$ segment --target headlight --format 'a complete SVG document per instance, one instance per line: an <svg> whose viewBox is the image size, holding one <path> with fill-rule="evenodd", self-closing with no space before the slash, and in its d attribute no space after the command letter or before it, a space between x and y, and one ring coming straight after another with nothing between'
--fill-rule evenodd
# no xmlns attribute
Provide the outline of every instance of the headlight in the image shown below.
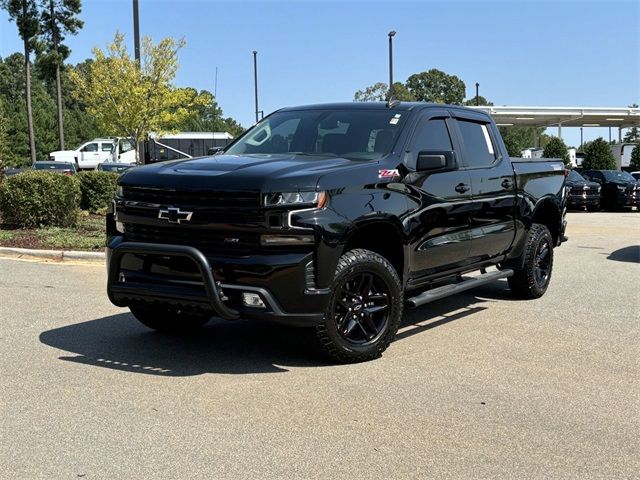
<svg viewBox="0 0 640 480"><path fill-rule="evenodd" d="M314 205L320 207L324 206L326 200L326 196L325 192L283 192L279 193L273 193L265 195L265 206L277 206L300 205Z"/></svg>
<svg viewBox="0 0 640 480"><path fill-rule="evenodd" d="M116 196L121 197L123 197L123 187L120 185L119 184L116 188Z"/></svg>

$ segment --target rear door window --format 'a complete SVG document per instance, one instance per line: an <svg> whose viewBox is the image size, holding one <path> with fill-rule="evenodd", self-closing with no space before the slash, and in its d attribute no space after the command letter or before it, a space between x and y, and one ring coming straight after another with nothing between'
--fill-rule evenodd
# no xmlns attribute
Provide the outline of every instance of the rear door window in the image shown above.
<svg viewBox="0 0 640 480"><path fill-rule="evenodd" d="M493 164L496 159L495 148L489 130L489 124L466 120L459 119L457 122L461 135L464 148L465 160L466 165L473 168L482 167L487 167Z"/></svg>

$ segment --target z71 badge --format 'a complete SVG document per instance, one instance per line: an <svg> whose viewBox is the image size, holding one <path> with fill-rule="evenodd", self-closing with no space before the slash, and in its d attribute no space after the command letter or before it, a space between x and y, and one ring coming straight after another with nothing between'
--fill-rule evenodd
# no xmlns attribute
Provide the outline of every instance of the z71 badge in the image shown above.
<svg viewBox="0 0 640 480"><path fill-rule="evenodd" d="M399 173L397 169L384 169L378 171L378 175L379 179L392 179L398 177L399 177Z"/></svg>

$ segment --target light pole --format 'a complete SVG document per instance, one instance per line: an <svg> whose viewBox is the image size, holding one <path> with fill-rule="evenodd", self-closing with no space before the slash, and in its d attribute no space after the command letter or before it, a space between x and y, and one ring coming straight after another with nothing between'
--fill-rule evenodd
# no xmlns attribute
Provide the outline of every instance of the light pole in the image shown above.
<svg viewBox="0 0 640 480"><path fill-rule="evenodd" d="M479 106L479 83L477 82L475 83L476 91L476 106Z"/></svg>
<svg viewBox="0 0 640 480"><path fill-rule="evenodd" d="M253 52L254 74L254 84L255 106L255 116L256 122L257 124L259 120L258 97L258 91L257 68L257 53L258 53L255 49Z"/></svg>
<svg viewBox="0 0 640 480"><path fill-rule="evenodd" d="M389 97L390 99L393 95L393 45L392 47L393 38L397 32L391 30L388 34L389 44L388 50L389 60Z"/></svg>
<svg viewBox="0 0 640 480"><path fill-rule="evenodd" d="M136 62L140 65L140 42L139 23L138 0L133 0L133 10L134 32L134 53Z"/></svg>
<svg viewBox="0 0 640 480"><path fill-rule="evenodd" d="M583 142L583 127L580 127L580 148L582 148Z"/></svg>

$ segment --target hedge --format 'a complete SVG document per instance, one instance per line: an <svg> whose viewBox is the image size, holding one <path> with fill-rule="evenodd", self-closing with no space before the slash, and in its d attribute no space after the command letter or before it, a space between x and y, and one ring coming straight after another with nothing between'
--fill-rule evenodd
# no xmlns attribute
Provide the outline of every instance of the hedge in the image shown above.
<svg viewBox="0 0 640 480"><path fill-rule="evenodd" d="M18 175L7 177L0 183L0 212L3 222L23 227L48 226L70 227L76 224L78 219L80 199L80 181L74 176L67 176L59 173L32 170L24 172Z"/></svg>
<svg viewBox="0 0 640 480"><path fill-rule="evenodd" d="M113 172L93 171L88 171L77 174L80 181L81 197L80 206L83 210L87 210L92 213L97 213L106 209L112 200L115 194L117 182L119 175Z"/></svg>

